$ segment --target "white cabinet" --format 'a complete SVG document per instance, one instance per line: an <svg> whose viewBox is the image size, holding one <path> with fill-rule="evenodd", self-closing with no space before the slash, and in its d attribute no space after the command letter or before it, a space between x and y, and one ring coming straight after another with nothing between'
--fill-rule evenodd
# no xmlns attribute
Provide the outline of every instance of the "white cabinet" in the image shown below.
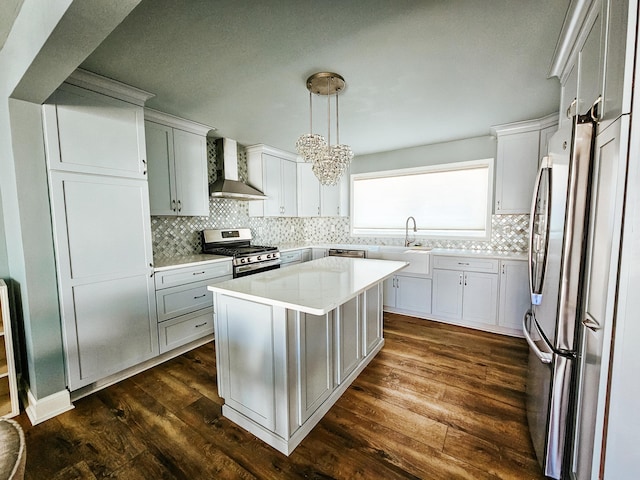
<svg viewBox="0 0 640 480"><path fill-rule="evenodd" d="M281 267L282 268L309 261L311 260L312 253L310 248L306 248L304 249L294 250L280 253Z"/></svg>
<svg viewBox="0 0 640 480"><path fill-rule="evenodd" d="M328 254L328 249L324 248L312 248L312 259L315 260L317 259L326 257Z"/></svg>
<svg viewBox="0 0 640 480"><path fill-rule="evenodd" d="M530 300L528 278L528 265L527 261L513 260L502 260L500 263L500 284L499 305L498 322L499 326L512 330L515 335L522 336L522 319L525 313L530 307Z"/></svg>
<svg viewBox="0 0 640 480"><path fill-rule="evenodd" d="M434 256L432 307L432 315L438 319L449 320L471 326L479 324L497 325L498 281L498 260L469 257Z"/></svg>
<svg viewBox="0 0 640 480"><path fill-rule="evenodd" d="M20 413L15 362L13 347L12 332L12 327L10 313L8 290L7 286L4 281L0 278L0 417L14 417Z"/></svg>
<svg viewBox="0 0 640 480"><path fill-rule="evenodd" d="M395 275L384 282L384 306L385 310L397 313L401 313L410 314L423 317L431 312L431 297L432 279L419 276L399 275Z"/></svg>
<svg viewBox="0 0 640 480"><path fill-rule="evenodd" d="M157 272L155 276L156 299L160 354L165 352L213 334L213 296L207 289L208 285L233 278L231 260L226 260L219 262L187 267L177 267Z"/></svg>
<svg viewBox="0 0 640 480"><path fill-rule="evenodd" d="M365 357L371 354L383 341L383 309L382 304L383 300L383 287L380 283L365 292L363 303L363 354Z"/></svg>
<svg viewBox="0 0 640 480"><path fill-rule="evenodd" d="M529 213L533 191L533 187L540 157L546 152L540 148L545 147L549 137L556 129L558 116L554 114L540 119L492 127L492 131L497 137L496 181L495 204L494 210L496 214L522 214ZM544 138L540 137L544 132Z"/></svg>
<svg viewBox="0 0 640 480"><path fill-rule="evenodd" d="M151 215L209 216L209 198L207 164L206 135L212 128L149 109L145 109L145 129L148 164Z"/></svg>
<svg viewBox="0 0 640 480"><path fill-rule="evenodd" d="M322 186L312 170L312 165L309 163L297 163L298 181L298 216L303 217L326 216L348 216L348 205L346 200L348 189L348 175L343 175L337 185L333 186Z"/></svg>
<svg viewBox="0 0 640 480"><path fill-rule="evenodd" d="M146 180L147 176L146 154L144 140L144 116L142 104L134 104L95 92L64 83L49 99L43 107L43 116L47 162L49 169L76 172L134 178Z"/></svg>
<svg viewBox="0 0 640 480"><path fill-rule="evenodd" d="M268 199L249 202L249 215L262 217L285 216L292 217L297 216L297 178L296 155L272 148L265 145L254 145L246 148L248 168L248 183L255 188L262 191Z"/></svg>
<svg viewBox="0 0 640 480"><path fill-rule="evenodd" d="M142 100L135 104L74 86L64 85L43 108L53 228L68 384L69 390L75 390L153 357L158 354L158 336L153 281L153 266L148 187L146 178L144 130ZM102 91L113 85L114 91L122 92L129 87L102 79ZM142 94L134 88L126 99L141 98Z"/></svg>
<svg viewBox="0 0 640 480"><path fill-rule="evenodd" d="M69 388L74 390L155 356L158 352L157 326L153 282L151 235L147 182L133 179L55 171L50 171L50 190L60 297Z"/></svg>

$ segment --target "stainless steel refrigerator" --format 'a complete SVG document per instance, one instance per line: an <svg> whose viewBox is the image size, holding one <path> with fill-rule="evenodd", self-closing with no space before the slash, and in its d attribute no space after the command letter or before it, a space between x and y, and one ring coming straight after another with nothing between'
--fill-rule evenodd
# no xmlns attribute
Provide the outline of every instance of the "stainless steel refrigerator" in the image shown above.
<svg viewBox="0 0 640 480"><path fill-rule="evenodd" d="M545 475L555 479L560 479L568 466L567 441L571 436L573 400L572 380L579 348L578 341L581 301L588 227L592 160L594 147L595 123L590 114L574 117L571 125L561 128L549 141L549 155L542 159L535 186L531 212L529 260L531 299L532 306L523 318L523 329L530 348L527 383L527 416L534 448Z"/></svg>

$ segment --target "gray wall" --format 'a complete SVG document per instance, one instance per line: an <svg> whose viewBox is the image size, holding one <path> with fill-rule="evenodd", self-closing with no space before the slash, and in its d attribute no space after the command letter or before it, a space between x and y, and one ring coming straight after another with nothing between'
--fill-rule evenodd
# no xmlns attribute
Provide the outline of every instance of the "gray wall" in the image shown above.
<svg viewBox="0 0 640 480"><path fill-rule="evenodd" d="M355 157L352 163L350 173L354 174L415 167L446 163L458 162L496 157L496 137L488 136L477 137L442 143L420 146L398 150L365 155Z"/></svg>

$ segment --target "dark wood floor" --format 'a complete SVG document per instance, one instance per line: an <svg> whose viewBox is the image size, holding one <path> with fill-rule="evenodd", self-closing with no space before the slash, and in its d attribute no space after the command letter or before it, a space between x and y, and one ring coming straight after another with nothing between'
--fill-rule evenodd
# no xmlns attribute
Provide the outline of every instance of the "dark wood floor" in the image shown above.
<svg viewBox="0 0 640 480"><path fill-rule="evenodd" d="M76 402L75 409L32 428L24 413L18 417L27 437L27 480L115 478L126 479L338 479L542 479L527 432L524 404L524 385L527 350L525 341L397 315L385 315L385 347L290 457L286 457L221 416L221 399L217 396L213 344L209 344Z"/></svg>

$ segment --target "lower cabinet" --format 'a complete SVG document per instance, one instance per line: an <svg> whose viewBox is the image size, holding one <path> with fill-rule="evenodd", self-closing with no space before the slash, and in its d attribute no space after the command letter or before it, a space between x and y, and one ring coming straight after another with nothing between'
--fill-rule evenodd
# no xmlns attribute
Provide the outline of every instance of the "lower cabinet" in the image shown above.
<svg viewBox="0 0 640 480"><path fill-rule="evenodd" d="M524 314L530 307L530 301L528 271L528 264L526 261L512 260L502 260L500 267L500 297L498 319L499 326L513 330L514 334L523 336L522 321Z"/></svg>
<svg viewBox="0 0 640 480"><path fill-rule="evenodd" d="M310 248L304 248L306 249L293 250L285 252L280 252L281 268L282 268L301 263L306 262L311 260L312 256L312 252Z"/></svg>
<svg viewBox="0 0 640 480"><path fill-rule="evenodd" d="M207 285L232 278L232 268L230 260L221 262L187 267L176 267L157 272L155 276L156 292L156 302L160 353L166 352L204 337L213 334L213 296L207 289Z"/></svg>
<svg viewBox="0 0 640 480"><path fill-rule="evenodd" d="M384 281L384 304L385 310L391 311L397 313L403 313L424 316L430 314L432 310L431 299L432 279L420 276L396 275Z"/></svg>
<svg viewBox="0 0 640 480"><path fill-rule="evenodd" d="M498 321L497 313L499 280L497 275L498 269L498 260L486 259L451 257L435 257L434 259L434 265L442 268L433 268L433 275L432 312L434 317L461 323L497 325Z"/></svg>

